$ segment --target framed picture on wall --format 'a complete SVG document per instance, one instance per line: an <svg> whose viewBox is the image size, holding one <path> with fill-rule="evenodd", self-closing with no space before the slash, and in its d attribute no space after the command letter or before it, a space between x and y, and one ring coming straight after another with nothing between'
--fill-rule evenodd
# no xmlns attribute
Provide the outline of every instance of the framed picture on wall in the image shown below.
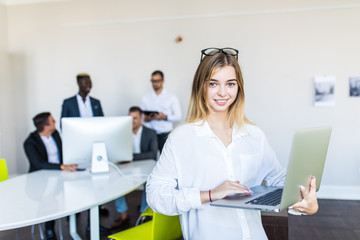
<svg viewBox="0 0 360 240"><path fill-rule="evenodd" d="M334 76L315 76L314 79L314 95L315 93L314 100L314 106L334 106L336 102L335 99L335 87L336 77Z"/></svg>
<svg viewBox="0 0 360 240"><path fill-rule="evenodd" d="M358 77L349 77L349 96L352 97L360 97L360 76L356 76Z"/></svg>

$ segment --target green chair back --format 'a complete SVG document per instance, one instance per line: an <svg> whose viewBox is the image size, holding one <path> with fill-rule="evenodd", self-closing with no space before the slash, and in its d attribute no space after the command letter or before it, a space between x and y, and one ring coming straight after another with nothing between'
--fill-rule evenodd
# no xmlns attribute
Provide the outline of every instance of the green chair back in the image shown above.
<svg viewBox="0 0 360 240"><path fill-rule="evenodd" d="M178 215L174 216L168 216L164 215L154 212L153 219L153 240L171 240L178 239L182 238L182 234L180 222L179 217Z"/></svg>
<svg viewBox="0 0 360 240"><path fill-rule="evenodd" d="M5 159L0 159L0 182L8 179L8 172L6 163Z"/></svg>
<svg viewBox="0 0 360 240"><path fill-rule="evenodd" d="M140 215L143 216L153 216L154 212L153 211L150 207L147 207L145 211Z"/></svg>
<svg viewBox="0 0 360 240"><path fill-rule="evenodd" d="M139 240L137 239L146 240L172 240L181 239L182 235L180 223L179 216L168 216L153 212L153 218L152 220L139 225L120 232L112 235L108 236L109 239L120 240Z"/></svg>

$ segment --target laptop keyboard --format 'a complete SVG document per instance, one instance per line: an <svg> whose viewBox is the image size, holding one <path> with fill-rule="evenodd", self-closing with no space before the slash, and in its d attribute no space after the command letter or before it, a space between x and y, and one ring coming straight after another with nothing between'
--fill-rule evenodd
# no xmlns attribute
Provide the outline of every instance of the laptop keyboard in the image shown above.
<svg viewBox="0 0 360 240"><path fill-rule="evenodd" d="M273 191L259 197L250 201L246 202L246 204L264 205L271 206L275 206L279 204L280 204L282 195L283 189L277 189Z"/></svg>

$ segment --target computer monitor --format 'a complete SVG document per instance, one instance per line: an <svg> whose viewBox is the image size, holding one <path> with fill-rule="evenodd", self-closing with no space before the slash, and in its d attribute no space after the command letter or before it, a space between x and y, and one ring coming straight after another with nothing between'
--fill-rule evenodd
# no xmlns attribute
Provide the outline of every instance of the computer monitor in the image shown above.
<svg viewBox="0 0 360 240"><path fill-rule="evenodd" d="M131 161L133 157L132 152L132 116L122 116L120 117L99 117L83 118L77 117L65 118L61 118L62 132L63 158L63 164L77 164L92 163L91 172L109 172L108 160L112 162Z"/></svg>

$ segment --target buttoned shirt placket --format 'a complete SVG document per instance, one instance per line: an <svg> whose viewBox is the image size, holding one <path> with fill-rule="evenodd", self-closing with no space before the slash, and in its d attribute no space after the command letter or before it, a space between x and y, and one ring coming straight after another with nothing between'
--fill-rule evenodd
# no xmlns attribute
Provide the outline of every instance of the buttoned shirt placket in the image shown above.
<svg viewBox="0 0 360 240"><path fill-rule="evenodd" d="M224 160L228 175L228 179L231 181L237 181L235 178L235 174L233 166L233 163L231 155L233 143L234 139L236 142L236 138L234 138L234 131L232 132L232 136L233 138L231 143L226 147L225 146L221 140L210 130L210 126L209 125L209 130L211 131L210 135L216 138L217 144L218 142L217 147L219 147L223 154L224 158L223 157ZM248 223L246 219L245 213L243 209L235 209L240 221L241 226L242 224L243 235L242 239L245 240L250 239L250 231Z"/></svg>

